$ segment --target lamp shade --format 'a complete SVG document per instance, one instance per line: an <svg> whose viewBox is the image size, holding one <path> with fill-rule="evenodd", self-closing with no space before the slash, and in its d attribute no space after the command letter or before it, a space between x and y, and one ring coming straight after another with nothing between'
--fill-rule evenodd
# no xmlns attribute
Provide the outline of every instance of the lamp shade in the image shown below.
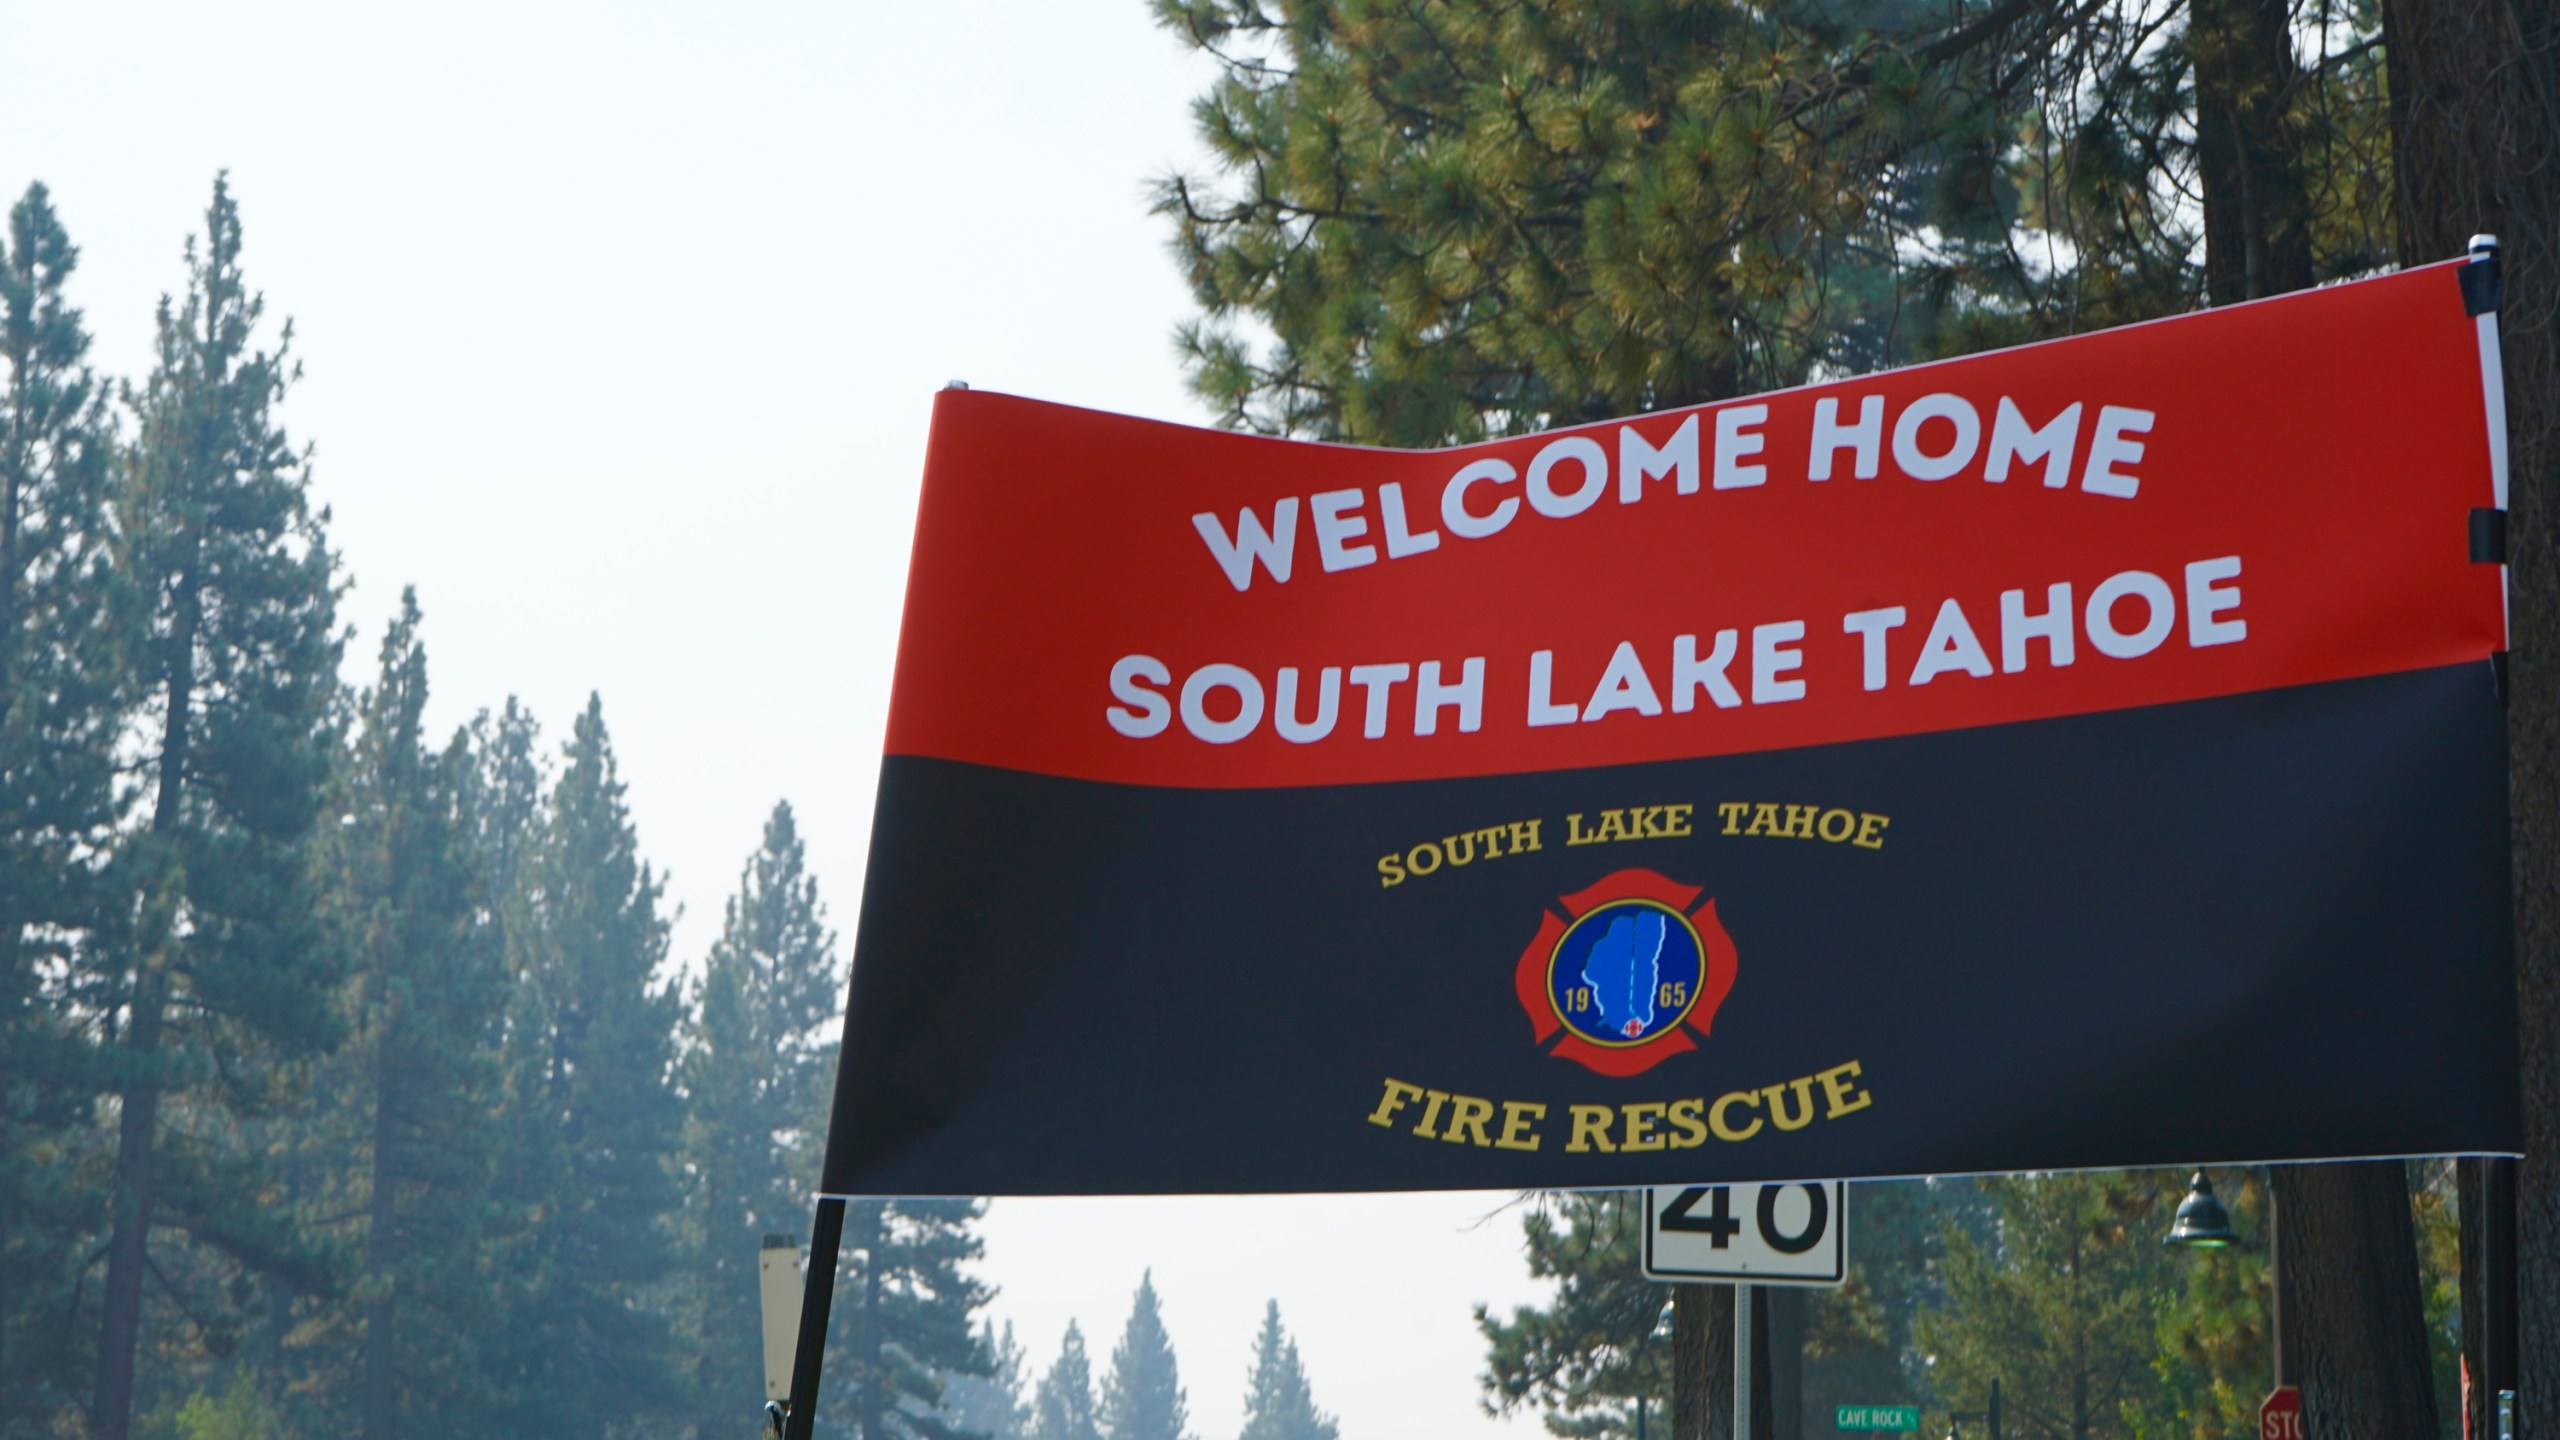
<svg viewBox="0 0 2560 1440"><path fill-rule="evenodd" d="M2172 1227L2164 1240L2168 1245L2196 1248L2226 1248L2238 1240L2225 1207L2215 1194L2208 1178L2201 1170L2193 1176L2189 1191L2177 1209Z"/></svg>

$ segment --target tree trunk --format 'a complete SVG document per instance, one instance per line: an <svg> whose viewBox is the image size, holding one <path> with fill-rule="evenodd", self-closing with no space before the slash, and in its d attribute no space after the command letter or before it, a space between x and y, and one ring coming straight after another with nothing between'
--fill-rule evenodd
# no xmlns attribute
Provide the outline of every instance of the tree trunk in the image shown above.
<svg viewBox="0 0 2560 1440"><path fill-rule="evenodd" d="M2315 279L2298 142L2283 113L2299 74L2292 47L2286 0L2192 0L2189 36L2197 93L2197 156L2206 232L2206 284L2209 303L2219 306L2308 287Z"/></svg>
<svg viewBox="0 0 2560 1440"><path fill-rule="evenodd" d="M1674 1440L1732 1440L1732 1287L1684 1283L1673 1287L1674 1332L1672 1429Z"/></svg>
<svg viewBox="0 0 2560 1440"><path fill-rule="evenodd" d="M144 923L132 1011L124 1041L134 1077L125 1087L119 1124L116 1209L103 1289L98 1372L91 1420L98 1440L126 1440L130 1430L148 1242L156 1201L156 1122L163 1091L158 1070L170 985L169 950L178 944L177 929L185 882L183 871L155 849L150 858L160 870L145 877L153 885L175 889L145 897L151 913ZM164 664L166 707L161 751L157 758L152 833L156 844L173 845L180 822L191 729L194 646L198 620L195 566L187 566L174 586L181 597Z"/></svg>
<svg viewBox="0 0 2560 1440"><path fill-rule="evenodd" d="M101 1342L92 1421L98 1440L125 1440L129 1432L149 1234L156 1200L155 1147L159 1086L147 1078L126 1087L119 1123L116 1206L102 1297ZM156 966L146 968L138 983L126 1048L146 1067L157 1056L165 1015L164 983Z"/></svg>
<svg viewBox="0 0 2560 1440"><path fill-rule="evenodd" d="M2405 1440L2439 1434L2421 1295L2415 1233L2404 1165L2397 1160L2274 1167L2280 1235L2276 1283L2282 1289L2290 1381L2302 1390L2305 1434L2312 1440Z"/></svg>
<svg viewBox="0 0 2560 1440"><path fill-rule="evenodd" d="M1672 1425L1674 1440L1733 1440L1734 1315L1736 1290L1733 1286L1684 1284L1674 1287L1673 1386ZM1805 1321L1803 1294L1790 1288L1754 1286L1751 1318L1758 1343L1754 1350L1752 1440L1799 1440L1801 1429L1802 1350Z"/></svg>
<svg viewBox="0 0 2560 1440"><path fill-rule="evenodd" d="M2410 263L2456 257L2475 231L2502 237L2503 297L2499 317L2510 441L2510 801L2520 1013L2524 1154L2516 1180L2519 1429L2525 1434L2560 1435L2560 666L2560 513L2550 488L2560 459L2560 153L2560 17L2551 5L2495 0L2386 0L2384 15L2402 261Z"/></svg>

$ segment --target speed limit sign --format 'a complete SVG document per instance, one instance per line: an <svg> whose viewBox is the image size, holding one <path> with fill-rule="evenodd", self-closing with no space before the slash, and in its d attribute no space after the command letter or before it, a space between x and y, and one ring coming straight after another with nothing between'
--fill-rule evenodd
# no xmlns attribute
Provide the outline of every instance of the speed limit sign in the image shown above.
<svg viewBox="0 0 2560 1440"><path fill-rule="evenodd" d="M1845 1280L1845 1182L1650 1187L1647 1193L1642 1272L1650 1278L1667 1281L1711 1280L1801 1286L1837 1286Z"/></svg>

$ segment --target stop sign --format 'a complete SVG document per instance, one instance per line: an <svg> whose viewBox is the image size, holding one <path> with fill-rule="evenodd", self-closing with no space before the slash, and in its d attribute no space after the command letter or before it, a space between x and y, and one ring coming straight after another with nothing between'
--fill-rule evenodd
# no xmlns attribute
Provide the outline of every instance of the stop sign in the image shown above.
<svg viewBox="0 0 2560 1440"><path fill-rule="evenodd" d="M2294 1386L2279 1386L2262 1401L2259 1412L2260 1440L2303 1440L2300 1389Z"/></svg>

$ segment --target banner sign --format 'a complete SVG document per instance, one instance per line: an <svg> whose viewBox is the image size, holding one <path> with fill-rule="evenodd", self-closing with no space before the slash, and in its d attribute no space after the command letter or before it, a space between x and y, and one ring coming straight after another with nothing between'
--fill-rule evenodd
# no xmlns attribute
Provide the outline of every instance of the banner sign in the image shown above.
<svg viewBox="0 0 2560 1440"><path fill-rule="evenodd" d="M2468 303L2486 272L2457 263L2139 326L1726 403L1435 452L1390 452L1207 431L955 389L939 397L927 460L824 1184L834 1194L1142 1193L1623 1186L2514 1150L2518 1142L2503 710L2490 657L2504 648L2495 315Z"/></svg>

